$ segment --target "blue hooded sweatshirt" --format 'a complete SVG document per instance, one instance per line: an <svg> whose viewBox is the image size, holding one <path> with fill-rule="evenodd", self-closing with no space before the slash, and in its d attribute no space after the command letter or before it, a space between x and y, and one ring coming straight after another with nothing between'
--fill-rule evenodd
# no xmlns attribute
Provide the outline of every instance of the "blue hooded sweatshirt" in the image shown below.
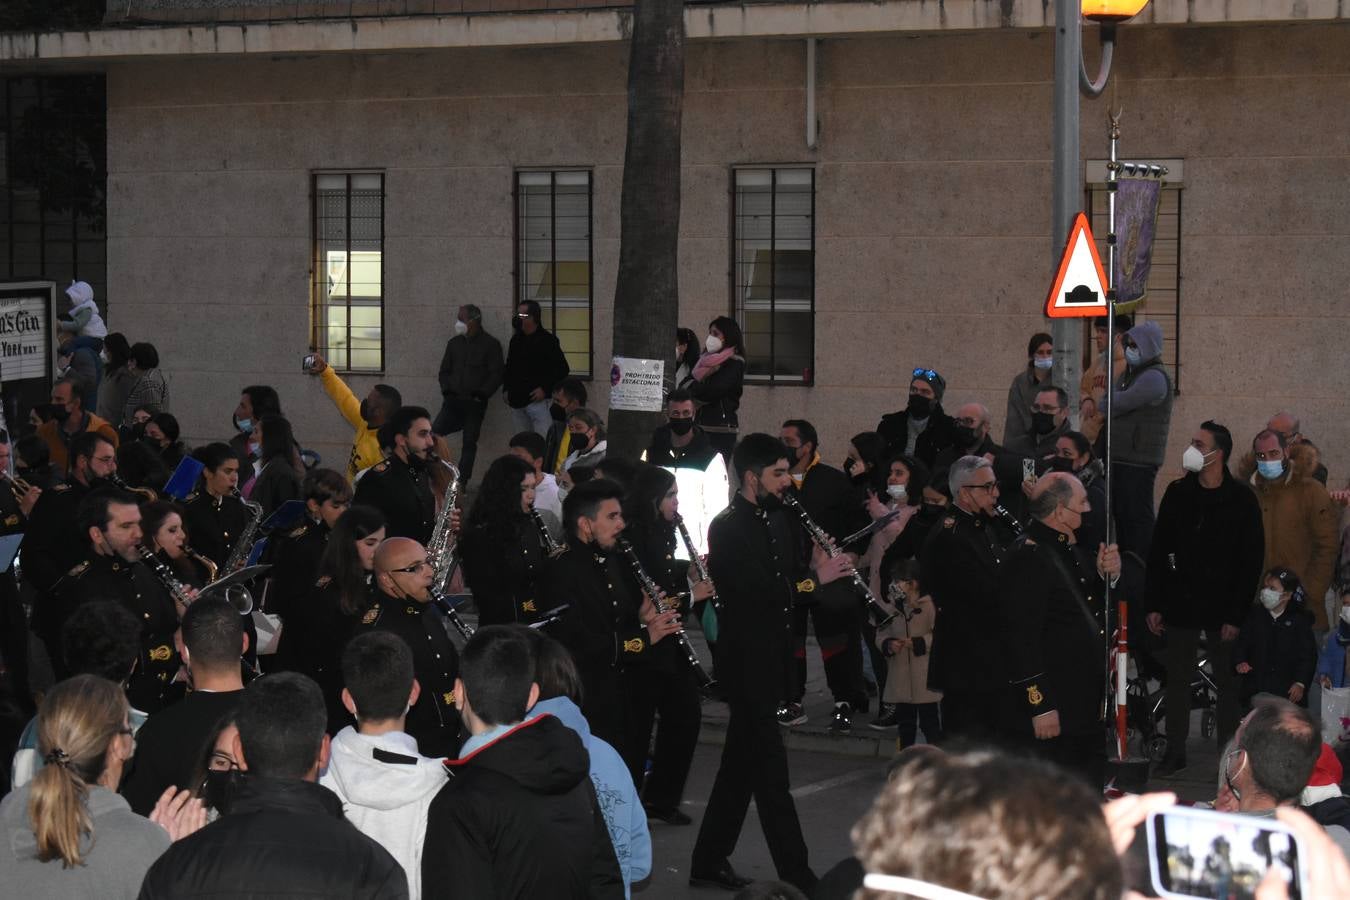
<svg viewBox="0 0 1350 900"><path fill-rule="evenodd" d="M631 884L647 877L651 871L652 858L651 841L645 813L627 767L618 752L607 742L592 735L587 721L578 707L569 698L560 696L537 702L528 718L550 713L578 735L590 755L590 774L624 879L626 896L631 896Z"/></svg>

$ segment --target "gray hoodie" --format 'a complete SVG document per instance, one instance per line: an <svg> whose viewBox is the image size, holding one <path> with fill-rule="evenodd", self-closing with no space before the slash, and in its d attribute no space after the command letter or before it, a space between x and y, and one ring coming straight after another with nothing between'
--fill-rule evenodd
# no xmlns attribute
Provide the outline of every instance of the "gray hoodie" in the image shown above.
<svg viewBox="0 0 1350 900"><path fill-rule="evenodd" d="M0 850L0 892L9 897L22 897L26 900L108 900L136 898L148 867L171 845L167 833L158 825L132 812L124 798L100 786L89 786L87 804L93 826L93 841L86 837L81 850L85 864L67 869L59 858L45 863L36 859L37 845L28 814L31 787L30 783L7 795L0 803L0 824L6 843Z"/></svg>

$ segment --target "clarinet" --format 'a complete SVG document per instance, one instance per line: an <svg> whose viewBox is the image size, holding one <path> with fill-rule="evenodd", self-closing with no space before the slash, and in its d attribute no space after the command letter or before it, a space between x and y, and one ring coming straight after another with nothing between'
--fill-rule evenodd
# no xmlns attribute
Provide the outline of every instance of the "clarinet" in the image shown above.
<svg viewBox="0 0 1350 900"><path fill-rule="evenodd" d="M170 593L174 600L186 607L192 603L193 599L190 595L188 586L175 576L169 566L165 563L154 553L143 545L136 548L141 559L152 571L164 587Z"/></svg>
<svg viewBox="0 0 1350 900"><path fill-rule="evenodd" d="M677 513L673 519L700 580L711 583L709 573L705 562L699 555L681 516ZM715 610L720 611L721 607L721 601L714 588L714 593L708 598Z"/></svg>
<svg viewBox="0 0 1350 900"><path fill-rule="evenodd" d="M1000 504L996 504L993 511L996 517L1012 530L1014 537L1018 537L1023 533L1024 529L1022 525L1013 514Z"/></svg>
<svg viewBox="0 0 1350 900"><path fill-rule="evenodd" d="M616 543L625 555L639 584L656 606L659 614L669 611L664 603L665 597L664 593L643 567L631 543L624 536L619 536ZM680 628L674 635L681 650L694 673L700 689L707 689L716 684L703 667L684 629Z"/></svg>
<svg viewBox="0 0 1350 900"><path fill-rule="evenodd" d="M545 547L548 558L554 558L564 551L565 545L553 539L541 515L537 509L531 508L530 515L539 533L541 543Z"/></svg>
<svg viewBox="0 0 1350 900"><path fill-rule="evenodd" d="M781 499L784 504L796 513L802 526L814 544L832 558L838 557L842 552L835 544L833 540L808 514L796 497L786 492ZM852 582L855 589L865 602L868 614L876 629L885 628L898 614L889 612L878 602L861 576L855 569L852 573Z"/></svg>
<svg viewBox="0 0 1350 900"><path fill-rule="evenodd" d="M456 629L466 642L474 637L475 630L465 622L451 603L441 594L432 591L431 600L442 612L450 623Z"/></svg>

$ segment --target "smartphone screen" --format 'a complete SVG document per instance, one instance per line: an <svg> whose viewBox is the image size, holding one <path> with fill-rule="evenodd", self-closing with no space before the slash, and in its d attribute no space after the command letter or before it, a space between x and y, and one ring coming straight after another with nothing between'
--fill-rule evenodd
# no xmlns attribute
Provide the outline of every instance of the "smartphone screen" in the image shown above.
<svg viewBox="0 0 1350 900"><path fill-rule="evenodd" d="M1274 869L1284 878L1290 899L1302 898L1298 847L1293 835L1283 825L1272 820L1201 810L1174 808L1149 819L1149 840L1153 885L1159 896L1232 900L1254 900L1258 886L1269 870Z"/></svg>
<svg viewBox="0 0 1350 900"><path fill-rule="evenodd" d="M1022 463L1023 481L1036 481L1036 469L1034 460L1030 459L1024 459Z"/></svg>
<svg viewBox="0 0 1350 900"><path fill-rule="evenodd" d="M302 360L302 371L308 373L314 368L315 362L315 355L311 354L306 354Z"/></svg>

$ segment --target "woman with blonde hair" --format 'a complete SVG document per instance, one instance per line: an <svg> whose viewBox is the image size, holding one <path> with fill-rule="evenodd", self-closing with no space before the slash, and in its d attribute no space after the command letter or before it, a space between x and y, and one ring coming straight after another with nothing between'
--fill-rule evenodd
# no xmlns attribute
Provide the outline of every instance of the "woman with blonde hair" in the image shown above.
<svg viewBox="0 0 1350 900"><path fill-rule="evenodd" d="M34 898L135 898L150 864L177 838L198 828L203 818L200 802L168 789L149 820L135 814L115 791L133 747L127 699L119 685L94 675L79 675L55 685L45 697L38 714L38 745L45 764L28 783L0 801L0 841L0 881L7 895Z"/></svg>

